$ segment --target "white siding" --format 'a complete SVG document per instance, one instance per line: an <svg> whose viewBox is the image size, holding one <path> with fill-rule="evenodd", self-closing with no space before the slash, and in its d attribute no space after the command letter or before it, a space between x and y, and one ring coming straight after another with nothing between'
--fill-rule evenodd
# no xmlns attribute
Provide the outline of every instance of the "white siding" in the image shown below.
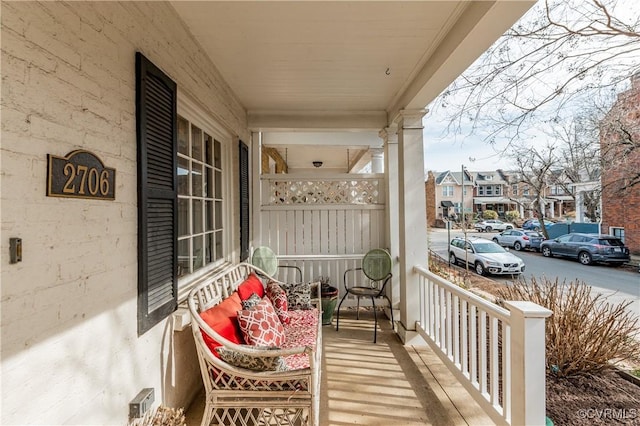
<svg viewBox="0 0 640 426"><path fill-rule="evenodd" d="M189 330L175 334L166 320L141 337L137 337L137 233L135 99L135 52L139 50L177 82L180 91L194 99L209 115L248 142L245 112L211 63L198 48L169 4L146 2L74 2L68 3L2 2L2 155L1 159L2 281L2 406L0 424L126 424L129 402L143 387L154 387L157 401L179 406L188 403L201 384ZM75 149L86 149L98 155L106 165L117 169L115 202L45 197L47 154L64 155ZM23 262L10 266L7 254L9 236L23 239Z"/></svg>

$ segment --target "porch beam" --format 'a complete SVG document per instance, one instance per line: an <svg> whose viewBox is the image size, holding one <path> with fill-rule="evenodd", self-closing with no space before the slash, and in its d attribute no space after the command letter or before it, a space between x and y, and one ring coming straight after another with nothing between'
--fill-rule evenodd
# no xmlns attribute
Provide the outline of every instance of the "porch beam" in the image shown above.
<svg viewBox="0 0 640 426"><path fill-rule="evenodd" d="M465 8L440 43L423 62L410 83L391 103L388 109L390 119L403 109L423 108L436 98L449 84L476 60L480 53L486 51L490 45L515 23L525 12L535 4L535 0L525 0L521 1L496 1L468 2L464 4Z"/></svg>
<svg viewBox="0 0 640 426"><path fill-rule="evenodd" d="M248 127L255 131L328 130L378 130L387 126L388 120L386 111L249 111L247 115Z"/></svg>
<svg viewBox="0 0 640 426"><path fill-rule="evenodd" d="M426 200L424 188L424 156L422 119L426 113L427 109L401 110L395 121L398 127L399 169L399 234L400 304L400 322L398 326L398 332L404 344L425 344L416 331L416 323L419 319L420 303L417 294L418 275L414 270L414 265L426 265L428 251L426 226L424 215L426 208Z"/></svg>

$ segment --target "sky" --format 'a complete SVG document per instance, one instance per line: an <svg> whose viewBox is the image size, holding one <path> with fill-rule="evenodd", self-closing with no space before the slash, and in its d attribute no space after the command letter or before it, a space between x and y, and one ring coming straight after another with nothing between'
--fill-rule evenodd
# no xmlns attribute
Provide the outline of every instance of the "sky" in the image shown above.
<svg viewBox="0 0 640 426"><path fill-rule="evenodd" d="M489 144L482 135L483 129L478 129L473 135L468 129L464 129L459 133L447 132L447 122L444 115L444 110L428 107L429 111L425 116L423 120L424 127L425 171L430 170L439 172L448 170L455 171L460 171L463 165L471 171L488 171L500 168L507 169L513 168L512 160L504 153L509 139L496 137L494 145ZM640 2L636 0L605 0L611 11L628 24L633 24L640 21ZM525 137L517 143L530 144L546 143L549 137L545 132L544 125L540 126L535 125L539 128L529 128ZM596 60L598 53L609 51L609 44L604 50L589 39L589 43L581 46L591 53L593 46L597 46L590 55L592 61ZM566 77L556 71L556 75L543 74L543 79L539 79L539 85L548 87L554 84L554 76L561 80ZM570 20L575 18L575 12L570 5L564 18ZM637 52L625 59L637 67L638 61ZM618 64L607 62L608 66L615 70L615 65L621 65L626 71L624 59ZM534 94L538 91L536 86L524 88ZM564 4L570 4L574 3L580 5L583 0L571 0ZM526 20L528 15L524 16L522 20ZM568 73L575 72L564 69ZM531 15L535 16L532 8Z"/></svg>

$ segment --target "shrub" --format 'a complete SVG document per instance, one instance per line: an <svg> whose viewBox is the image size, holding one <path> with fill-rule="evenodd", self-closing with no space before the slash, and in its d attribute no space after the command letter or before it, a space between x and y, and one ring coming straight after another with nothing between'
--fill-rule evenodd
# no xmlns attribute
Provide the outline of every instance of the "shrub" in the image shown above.
<svg viewBox="0 0 640 426"><path fill-rule="evenodd" d="M518 211L516 210L510 210L512 211L507 211L505 214L505 219L509 222L514 222L520 218L520 215Z"/></svg>
<svg viewBox="0 0 640 426"><path fill-rule="evenodd" d="M482 215L483 219L497 219L498 217L498 213L492 210L485 210Z"/></svg>
<svg viewBox="0 0 640 426"><path fill-rule="evenodd" d="M130 426L186 426L186 421L183 408L176 409L163 406L159 406L157 409L148 411L142 418L136 419L131 419L128 424Z"/></svg>
<svg viewBox="0 0 640 426"><path fill-rule="evenodd" d="M525 300L534 302L553 311L553 315L546 319L546 359L548 371L558 376L563 377L579 374L594 373L613 368L615 364L625 361L637 362L640 356L640 343L637 339L639 332L639 318L626 309L634 302L632 301L615 304L609 303L602 294L591 294L591 287L579 281L564 282L552 281L544 277L539 281L532 277L529 282L524 280L498 290L499 304L505 300Z"/></svg>

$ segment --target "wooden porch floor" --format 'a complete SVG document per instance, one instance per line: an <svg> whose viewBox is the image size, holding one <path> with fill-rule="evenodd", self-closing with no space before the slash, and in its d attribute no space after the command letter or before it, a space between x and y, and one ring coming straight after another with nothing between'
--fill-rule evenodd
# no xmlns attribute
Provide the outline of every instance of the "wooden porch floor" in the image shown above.
<svg viewBox="0 0 640 426"><path fill-rule="evenodd" d="M324 351L320 413L320 425L494 425L491 419L485 414L432 351L426 347L404 346L393 331L389 320L378 321L378 342L373 344L373 313L369 310L361 310L360 320L355 319L355 310L342 310L339 333L335 329L335 317L332 326L323 326L323 337ZM199 426L204 406L202 394L187 411L187 425Z"/></svg>

